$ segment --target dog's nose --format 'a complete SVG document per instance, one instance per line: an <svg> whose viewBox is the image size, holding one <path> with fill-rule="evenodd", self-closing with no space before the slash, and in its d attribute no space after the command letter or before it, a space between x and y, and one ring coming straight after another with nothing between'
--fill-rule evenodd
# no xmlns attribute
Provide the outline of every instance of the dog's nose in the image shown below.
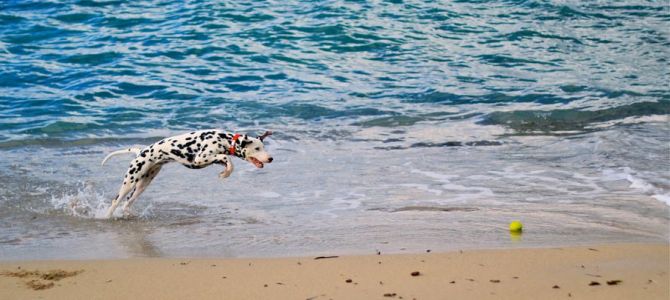
<svg viewBox="0 0 670 300"><path fill-rule="evenodd" d="M273 159L271 156L269 159L268 157L268 161L270 164L273 160Z"/></svg>

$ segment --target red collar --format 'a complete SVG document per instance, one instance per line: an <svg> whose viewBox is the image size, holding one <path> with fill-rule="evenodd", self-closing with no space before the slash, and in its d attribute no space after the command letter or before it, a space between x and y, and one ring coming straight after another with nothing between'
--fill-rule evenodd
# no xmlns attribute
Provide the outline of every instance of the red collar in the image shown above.
<svg viewBox="0 0 670 300"><path fill-rule="evenodd" d="M236 151L235 150L235 144L238 139L241 135L239 134L234 134L234 136L232 138L231 145L229 149L229 155L235 155Z"/></svg>

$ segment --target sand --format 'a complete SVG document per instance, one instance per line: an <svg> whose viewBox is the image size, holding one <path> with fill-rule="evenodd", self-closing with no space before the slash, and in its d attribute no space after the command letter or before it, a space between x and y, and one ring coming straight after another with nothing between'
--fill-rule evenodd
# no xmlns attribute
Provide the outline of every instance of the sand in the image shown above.
<svg viewBox="0 0 670 300"><path fill-rule="evenodd" d="M186 259L162 258L73 261L38 261L0 262L0 299L315 299L577 299L670 299L669 290L670 246L666 244L623 244L558 248L482 250L411 254L357 256L250 259Z"/></svg>

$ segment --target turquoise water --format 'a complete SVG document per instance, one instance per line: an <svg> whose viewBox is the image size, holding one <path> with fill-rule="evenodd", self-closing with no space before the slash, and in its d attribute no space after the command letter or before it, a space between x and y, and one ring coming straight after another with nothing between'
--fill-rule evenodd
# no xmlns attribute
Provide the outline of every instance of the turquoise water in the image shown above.
<svg viewBox="0 0 670 300"><path fill-rule="evenodd" d="M467 247L534 246L596 242L667 241L670 194L669 61L670 12L667 3L642 1L311 1L290 2L236 1L5 1L0 4L0 239L4 258L168 256L238 256L301 255L334 251L357 253ZM136 204L137 218L104 222L95 218L110 203L130 157L116 158L104 169L98 165L107 152L131 145L146 145L170 135L209 127L248 133L276 132L267 145L276 161L261 171L236 160L237 171L226 181L217 180L215 166L197 172L177 166L168 166ZM511 219L523 219L528 230L521 242L511 242L503 229ZM79 251L63 250L63 245L74 245Z"/></svg>

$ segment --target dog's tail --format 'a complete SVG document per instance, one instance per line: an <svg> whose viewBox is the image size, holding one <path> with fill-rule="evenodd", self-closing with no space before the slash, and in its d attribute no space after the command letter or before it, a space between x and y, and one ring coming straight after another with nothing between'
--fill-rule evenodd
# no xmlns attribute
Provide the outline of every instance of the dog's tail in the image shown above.
<svg viewBox="0 0 670 300"><path fill-rule="evenodd" d="M121 154L130 153L134 153L138 156L142 149L143 148L135 147L131 147L133 148L128 148L116 151L113 152L107 155L103 160L101 164L103 167L106 162L108 160L113 156Z"/></svg>

